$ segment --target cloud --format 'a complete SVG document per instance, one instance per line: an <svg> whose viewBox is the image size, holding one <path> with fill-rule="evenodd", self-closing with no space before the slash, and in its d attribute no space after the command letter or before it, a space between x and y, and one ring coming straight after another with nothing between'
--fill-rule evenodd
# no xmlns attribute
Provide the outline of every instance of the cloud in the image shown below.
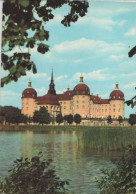
<svg viewBox="0 0 136 194"><path fill-rule="evenodd" d="M128 84L124 85L124 88L130 89L131 88L135 88L136 86L136 81L132 82Z"/></svg>
<svg viewBox="0 0 136 194"><path fill-rule="evenodd" d="M109 59L114 61L118 61L123 59L126 58L126 54L125 56L124 54L118 55L119 54L115 55L114 54L110 56Z"/></svg>
<svg viewBox="0 0 136 194"><path fill-rule="evenodd" d="M106 69L101 69L95 70L91 72L85 73L82 74L86 81L104 81L108 80L115 79L116 76L109 73L108 72L108 68L104 68ZM79 80L79 79L81 75L81 73L77 72L79 73L74 74L73 78L72 76L71 82Z"/></svg>
<svg viewBox="0 0 136 194"><path fill-rule="evenodd" d="M47 89L46 91L45 87L41 87L39 88L35 88L35 89L37 92L38 96L41 95L45 95L47 93Z"/></svg>
<svg viewBox="0 0 136 194"><path fill-rule="evenodd" d="M67 75L61 75L57 77L56 76L55 81L59 81L68 77Z"/></svg>
<svg viewBox="0 0 136 194"><path fill-rule="evenodd" d="M114 16L130 12L135 11L135 8L133 7L122 7L116 6L116 7L114 10L112 6L108 6L107 8L105 7L106 8L102 7L98 7L98 6L93 8L92 10L90 5L90 10L91 8L90 13L91 15L102 16L109 16L107 17L112 16Z"/></svg>
<svg viewBox="0 0 136 194"><path fill-rule="evenodd" d="M76 52L81 51L86 52L86 51L90 52L95 53L97 52L98 54L101 53L109 53L107 52L117 53L125 50L125 45L122 43L108 43L104 41L100 40L94 40L83 38L82 38L78 40L69 41L65 41L59 44L54 45L52 49L55 52L61 53L70 52Z"/></svg>
<svg viewBox="0 0 136 194"><path fill-rule="evenodd" d="M100 18L102 19L98 18L93 18L93 17L89 19L88 18L88 22L94 25L99 28L102 28L106 30L111 31L112 30L114 26L123 26L126 21L124 20L119 20L121 21L110 19L112 18Z"/></svg>
<svg viewBox="0 0 136 194"><path fill-rule="evenodd" d="M136 72L131 72L133 73L128 73L120 74L120 77L127 78L131 78L136 77Z"/></svg>
<svg viewBox="0 0 136 194"><path fill-rule="evenodd" d="M29 71L29 72L26 73L28 74L20 79L30 79L28 78L33 79L39 79L37 80L41 79L44 80L42 79L47 79L47 74L45 73L39 73L33 74L33 73Z"/></svg>
<svg viewBox="0 0 136 194"><path fill-rule="evenodd" d="M132 28L128 30L129 31L124 34L127 36L135 36L136 34L136 28Z"/></svg>
<svg viewBox="0 0 136 194"><path fill-rule="evenodd" d="M18 93L10 90L6 91L2 91L1 89L0 95L0 99L1 105L13 105L17 107L20 103L16 102L18 101L16 100L21 98L21 93Z"/></svg>

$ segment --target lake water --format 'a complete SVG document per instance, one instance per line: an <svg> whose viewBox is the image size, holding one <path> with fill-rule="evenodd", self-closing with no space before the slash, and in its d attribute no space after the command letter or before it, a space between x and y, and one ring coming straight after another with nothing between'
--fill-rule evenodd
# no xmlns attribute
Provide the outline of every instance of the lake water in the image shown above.
<svg viewBox="0 0 136 194"><path fill-rule="evenodd" d="M111 158L117 157L117 154L113 152L106 153L98 151L91 151L91 150L78 145L78 138L77 134L73 131L72 133L67 133L63 131L60 133L53 132L49 133L43 133L41 132L35 133L31 131L24 132L0 132L0 176L5 176L8 174L8 170L12 165L14 160L21 157L31 157L38 154L41 150L43 154L48 160L49 158L53 159L53 164L57 172L57 175L63 179L71 179L69 188L75 193L80 194L89 194L100 193L96 186L96 178L100 178L102 175L100 171L103 167L107 167L111 168L112 166L111 161L110 163Z"/></svg>

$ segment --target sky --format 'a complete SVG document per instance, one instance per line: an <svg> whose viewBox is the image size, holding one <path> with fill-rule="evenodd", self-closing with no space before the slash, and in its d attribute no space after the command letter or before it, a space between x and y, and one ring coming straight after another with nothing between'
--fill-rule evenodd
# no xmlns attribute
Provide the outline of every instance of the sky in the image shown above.
<svg viewBox="0 0 136 194"><path fill-rule="evenodd" d="M117 81L119 84L119 89L124 92L126 101L135 95L136 77L136 56L129 58L128 53L131 48L136 45L136 24L135 20L136 16L136 2L94 1L95 2L90 1L87 15L71 25L71 27L64 27L60 22L69 10L67 6L62 6L64 8L58 9L54 12L55 18L44 27L50 32L50 37L47 43L50 47L50 52L42 55L42 54L37 53L36 49L31 49L32 58L37 66L38 74L33 74L32 72L28 72L26 76L19 79L18 82L12 82L1 89L0 101L2 106L6 105L10 105L21 108L21 96L23 91L28 85L29 78L31 79L33 88L37 90L38 96L45 95L49 88L51 72L53 67L55 86L57 93L61 93L68 88L73 89L77 83L78 85L81 73L83 74L85 83L89 86L91 93L96 94L105 99L109 98L110 93L114 90ZM131 108L125 105L125 117L129 117L129 114L136 112L136 108L131 109ZM2 77L7 74L1 68Z"/></svg>

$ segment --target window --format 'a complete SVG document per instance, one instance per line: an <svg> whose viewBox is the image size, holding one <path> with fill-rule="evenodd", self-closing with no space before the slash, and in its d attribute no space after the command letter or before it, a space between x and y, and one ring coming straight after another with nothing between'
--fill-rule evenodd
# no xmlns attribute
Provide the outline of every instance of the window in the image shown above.
<svg viewBox="0 0 136 194"><path fill-rule="evenodd" d="M65 105L64 108L65 109L66 109Z"/></svg>
<svg viewBox="0 0 136 194"><path fill-rule="evenodd" d="M76 102L79 103L78 99Z"/></svg>
<svg viewBox="0 0 136 194"><path fill-rule="evenodd" d="M29 110L28 106L27 108L26 106L26 110Z"/></svg>
<svg viewBox="0 0 136 194"><path fill-rule="evenodd" d="M85 107L83 104L82 106L83 110Z"/></svg>
<svg viewBox="0 0 136 194"><path fill-rule="evenodd" d="M113 112L115 112L115 109L113 109Z"/></svg>
<svg viewBox="0 0 136 194"><path fill-rule="evenodd" d="M105 109L105 112L107 112L107 109Z"/></svg>
<svg viewBox="0 0 136 194"><path fill-rule="evenodd" d="M84 99L82 102L83 103L85 103Z"/></svg>
<svg viewBox="0 0 136 194"><path fill-rule="evenodd" d="M79 106L77 104L76 109L79 109Z"/></svg>
<svg viewBox="0 0 136 194"><path fill-rule="evenodd" d="M115 104L112 106L115 107Z"/></svg>
<svg viewBox="0 0 136 194"><path fill-rule="evenodd" d="M120 112L120 109L117 111Z"/></svg>
<svg viewBox="0 0 136 194"><path fill-rule="evenodd" d="M85 98L85 96L82 96L82 98Z"/></svg>

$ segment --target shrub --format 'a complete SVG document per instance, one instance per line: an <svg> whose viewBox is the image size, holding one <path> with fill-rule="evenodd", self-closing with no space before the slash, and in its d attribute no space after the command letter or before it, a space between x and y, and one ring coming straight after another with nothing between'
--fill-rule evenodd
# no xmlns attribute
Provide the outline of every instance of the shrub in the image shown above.
<svg viewBox="0 0 136 194"><path fill-rule="evenodd" d="M133 148L132 150L132 146L128 146L130 147L126 150L124 152L121 158L112 162L115 164L115 168L111 169L113 170L103 169L102 172L104 175L98 182L98 188L102 189L101 190L100 194L121 194L132 193L136 193L136 148Z"/></svg>
<svg viewBox="0 0 136 194"><path fill-rule="evenodd" d="M56 118L56 122L59 124L63 122L63 117L61 113L57 115Z"/></svg>
<svg viewBox="0 0 136 194"><path fill-rule="evenodd" d="M4 180L0 182L0 193L15 194L55 194L59 192L60 193L65 193L66 189L65 190L65 185L69 184L69 182L60 180L60 178L56 176L55 171L55 170L50 167L50 165L52 161L50 159L46 161L42 159L41 160L42 156L40 152L37 156L33 157L29 160L28 158L21 158L14 161L14 165L12 169L8 171L10 172L9 176L4 179Z"/></svg>
<svg viewBox="0 0 136 194"><path fill-rule="evenodd" d="M81 121L81 115L79 114L75 114L74 116L74 120L76 124L79 124Z"/></svg>

